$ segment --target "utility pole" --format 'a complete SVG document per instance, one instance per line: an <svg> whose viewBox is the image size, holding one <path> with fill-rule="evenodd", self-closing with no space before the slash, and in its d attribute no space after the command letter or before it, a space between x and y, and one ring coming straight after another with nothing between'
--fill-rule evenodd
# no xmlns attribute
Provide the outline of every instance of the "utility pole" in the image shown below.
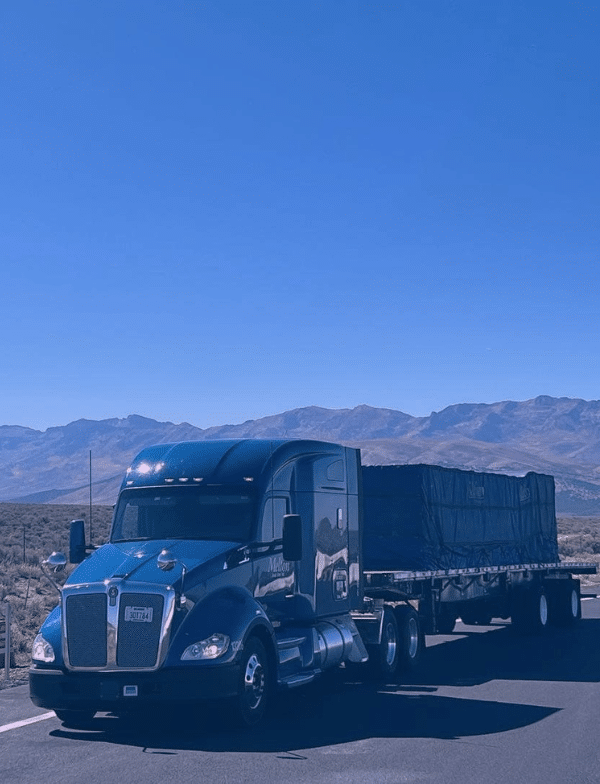
<svg viewBox="0 0 600 784"><path fill-rule="evenodd" d="M90 448L89 455L89 539L90 547L92 544L92 535L93 531L92 526L92 452Z"/></svg>

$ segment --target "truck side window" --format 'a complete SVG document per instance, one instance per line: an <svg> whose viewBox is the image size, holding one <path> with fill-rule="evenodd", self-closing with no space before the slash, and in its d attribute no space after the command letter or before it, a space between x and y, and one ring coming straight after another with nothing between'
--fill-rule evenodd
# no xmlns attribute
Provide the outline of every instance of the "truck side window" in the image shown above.
<svg viewBox="0 0 600 784"><path fill-rule="evenodd" d="M273 540L282 538L283 532L283 518L288 512L288 502L287 498L281 497L271 497L265 502L262 525L262 533L263 541L268 542Z"/></svg>
<svg viewBox="0 0 600 784"><path fill-rule="evenodd" d="M126 539L134 538L137 536L148 536L147 530L143 530L142 533L138 533L143 528L147 528L147 519L142 519L142 516L138 513L141 511L139 507L131 505L127 505L123 514L122 526L123 536Z"/></svg>

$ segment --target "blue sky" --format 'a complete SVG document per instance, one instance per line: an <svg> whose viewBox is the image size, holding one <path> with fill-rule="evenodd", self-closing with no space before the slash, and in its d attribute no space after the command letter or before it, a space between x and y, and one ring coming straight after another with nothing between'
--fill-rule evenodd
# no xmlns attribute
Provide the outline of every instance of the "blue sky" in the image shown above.
<svg viewBox="0 0 600 784"><path fill-rule="evenodd" d="M251 419L306 405L345 408L364 403L424 415L454 403L528 399L539 394L599 398L600 313L598 289L599 3L564 0L429 0L194 0L98 2L8 0L1 11L2 61L0 80L0 220L2 245L0 422L44 429L80 418L124 417L131 413L203 427Z"/></svg>

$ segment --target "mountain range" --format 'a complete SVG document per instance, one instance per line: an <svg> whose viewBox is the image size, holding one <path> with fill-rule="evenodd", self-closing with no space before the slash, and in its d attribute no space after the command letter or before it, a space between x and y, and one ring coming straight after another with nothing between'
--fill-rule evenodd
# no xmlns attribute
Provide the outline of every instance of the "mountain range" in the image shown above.
<svg viewBox="0 0 600 784"><path fill-rule="evenodd" d="M237 424L202 429L188 423L160 422L137 415L97 421L82 419L43 431L12 425L0 426L0 501L39 503L86 503L89 498L89 454L92 450L92 497L95 504L114 504L124 471L140 448L156 443L177 441L231 438L316 438L360 447L365 464L428 463L474 470L522 475L531 470L552 474L556 482L558 512L574 514L600 514L600 401L541 396L525 401L453 405L425 417L414 417L397 410L360 406L350 409L330 409L311 406Z"/></svg>

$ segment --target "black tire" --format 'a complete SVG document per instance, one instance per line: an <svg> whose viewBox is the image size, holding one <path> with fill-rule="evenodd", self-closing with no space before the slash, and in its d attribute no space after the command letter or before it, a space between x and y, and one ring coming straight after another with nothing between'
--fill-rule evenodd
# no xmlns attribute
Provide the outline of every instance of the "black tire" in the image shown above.
<svg viewBox="0 0 600 784"><path fill-rule="evenodd" d="M251 727L257 725L263 718L271 698L272 688L272 677L269 659L265 647L259 638L251 635L245 643L240 661L240 676L237 695L228 705L228 716L234 725L242 727Z"/></svg>
<svg viewBox="0 0 600 784"><path fill-rule="evenodd" d="M411 606L400 606L396 608L395 614L399 630L399 642L398 671L414 671L419 665L424 647L424 637L419 620L418 614Z"/></svg>
<svg viewBox="0 0 600 784"><path fill-rule="evenodd" d="M64 709L55 710L55 713L64 726L76 729L89 727L95 715L95 711Z"/></svg>
<svg viewBox="0 0 600 784"><path fill-rule="evenodd" d="M549 602L546 590L541 585L515 592L511 616L513 625L520 634L540 634L547 629L549 622Z"/></svg>
<svg viewBox="0 0 600 784"><path fill-rule="evenodd" d="M383 616L381 642L377 645L367 645L369 659L367 665L370 676L378 680L390 680L395 677L399 661L400 642L398 625L394 611L390 607L385 607Z"/></svg>
<svg viewBox="0 0 600 784"><path fill-rule="evenodd" d="M579 580L566 580L564 581L555 581L550 594L550 600L551 620L554 625L566 627L574 625L581 617L580 583Z"/></svg>

